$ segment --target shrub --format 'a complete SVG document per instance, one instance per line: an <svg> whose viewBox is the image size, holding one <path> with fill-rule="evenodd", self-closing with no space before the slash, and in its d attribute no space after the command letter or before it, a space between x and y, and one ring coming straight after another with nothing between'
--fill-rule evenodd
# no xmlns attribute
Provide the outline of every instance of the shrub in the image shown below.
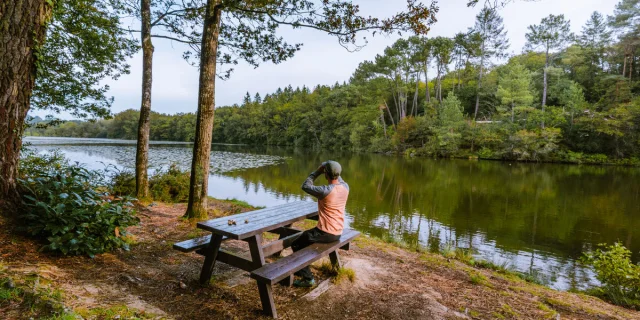
<svg viewBox="0 0 640 320"><path fill-rule="evenodd" d="M121 171L117 170L111 177L110 189L112 193L117 196L134 196L136 192L136 187L135 174L130 171Z"/></svg>
<svg viewBox="0 0 640 320"><path fill-rule="evenodd" d="M118 248L127 247L125 240L126 228L139 222L131 203L126 199L110 200L107 194L98 191L105 183L101 172L89 170L78 164L70 164L58 154L39 156L31 154L21 161L21 174L20 183L23 190L23 202L27 211L18 217L24 230L30 234L45 241L43 249L70 255L86 254L90 256Z"/></svg>
<svg viewBox="0 0 640 320"><path fill-rule="evenodd" d="M190 174L186 171L182 171L176 164L172 164L167 170L159 170L150 177L149 182L150 195L153 200L176 203L181 202L186 202L188 199L190 179ZM134 172L128 171L117 171L112 175L111 184L111 190L114 195L123 196L134 196L136 189Z"/></svg>
<svg viewBox="0 0 640 320"><path fill-rule="evenodd" d="M189 172L183 171L175 164L173 164L165 171L158 171L151 177L149 182L150 186L150 194L154 200L165 202L186 202L189 196L190 176Z"/></svg>
<svg viewBox="0 0 640 320"><path fill-rule="evenodd" d="M593 266L598 280L602 283L601 287L589 291L589 293L598 296L616 304L637 309L640 309L640 266L632 263L631 258L631 252L620 243L615 243L614 245L608 246L601 244L601 248L593 252L585 253L583 261Z"/></svg>

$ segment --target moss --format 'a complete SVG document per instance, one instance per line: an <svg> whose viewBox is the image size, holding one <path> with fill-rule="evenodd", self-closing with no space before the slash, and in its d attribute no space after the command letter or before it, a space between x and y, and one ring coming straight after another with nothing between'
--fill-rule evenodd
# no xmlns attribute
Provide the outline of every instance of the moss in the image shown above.
<svg viewBox="0 0 640 320"><path fill-rule="evenodd" d="M157 318L157 316L135 309L130 308L122 305L123 306L114 306L105 308L78 309L74 311L83 318L88 319L126 319L130 320L147 319L152 319Z"/></svg>
<svg viewBox="0 0 640 320"><path fill-rule="evenodd" d="M538 305L538 309L539 309L545 313L545 319L553 319L557 316L557 312L549 307L545 304L541 302Z"/></svg>
<svg viewBox="0 0 640 320"><path fill-rule="evenodd" d="M472 272L469 274L470 278L470 282L476 285L482 285L486 283L488 279L481 274L474 272Z"/></svg>
<svg viewBox="0 0 640 320"><path fill-rule="evenodd" d="M332 282L335 284L339 284L345 279L351 282L355 282L356 277L355 270L348 268L340 268L336 269L330 262L324 262L316 267L321 273L332 277Z"/></svg>
<svg viewBox="0 0 640 320"><path fill-rule="evenodd" d="M506 304L502 304L502 314L505 314L503 315L515 318L519 317L519 315L510 305Z"/></svg>

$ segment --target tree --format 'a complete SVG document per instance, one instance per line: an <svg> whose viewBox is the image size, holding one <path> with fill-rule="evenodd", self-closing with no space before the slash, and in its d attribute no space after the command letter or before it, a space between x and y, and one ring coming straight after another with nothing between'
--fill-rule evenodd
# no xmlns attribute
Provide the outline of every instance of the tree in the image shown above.
<svg viewBox="0 0 640 320"><path fill-rule="evenodd" d="M565 45L573 39L573 35L570 31L570 22L565 19L564 15L549 15L549 17L543 18L540 25L532 25L528 27L529 31L526 35L527 42L526 49L533 50L541 48L545 53L545 67L543 73L542 111L544 114L547 99L548 85L548 69L550 65L551 51L563 49ZM541 123L541 127L544 128L544 119Z"/></svg>
<svg viewBox="0 0 640 320"><path fill-rule="evenodd" d="M530 72L523 66L519 64L514 64L512 65L507 65L499 79L499 84L497 94L501 101L502 105L507 107L510 112L511 122L514 123L515 119L515 110L519 107L529 107L533 101L533 96L531 93L531 87L532 77Z"/></svg>
<svg viewBox="0 0 640 320"><path fill-rule="evenodd" d="M479 60L478 65L478 79L474 118L477 119L480 105L480 96L482 88L483 76L486 64L491 62L491 58L501 58L506 56L506 51L509 47L506 30L504 29L503 20L498 14L496 10L486 7L481 10L481 11L476 17L475 25L472 31L477 35L476 39L478 42L477 46L478 50L476 56Z"/></svg>
<svg viewBox="0 0 640 320"><path fill-rule="evenodd" d="M589 54L593 64L600 67L603 71L605 68L604 64L605 62L605 50L610 45L612 32L607 28L607 25L603 15L598 12L593 12L590 18L582 29L582 33L578 39L581 46L589 50L588 54Z"/></svg>
<svg viewBox="0 0 640 320"><path fill-rule="evenodd" d="M442 82L443 78L448 71L449 64L451 63L453 50L455 45L454 41L448 38L444 37L437 37L432 40L432 54L436 62L437 79L437 86L435 90L436 98L438 101L442 103Z"/></svg>
<svg viewBox="0 0 640 320"><path fill-rule="evenodd" d="M205 217L206 213L210 153L215 105L214 101L216 65L233 60L235 56L241 57L250 63L259 63L256 58L262 53L267 54L266 58L278 62L292 55L297 47L292 51L283 46L282 38L274 37L279 26L290 26L295 29L300 28L310 28L322 31L337 37L340 44L346 46L356 44L356 32L370 30L386 33L396 30L411 30L419 34L426 34L429 25L434 22L435 7L428 8L414 0L407 0L407 12L399 13L388 19L359 16L359 7L347 1L329 0L318 2L306 0L271 1L267 0L237 1L207 0L203 22L202 39L200 49L200 71L198 108L188 208L185 216L190 218ZM218 60L218 49L222 42L237 55L223 55ZM277 40L274 42L263 41L265 38Z"/></svg>
<svg viewBox="0 0 640 320"><path fill-rule="evenodd" d="M571 128L573 128L575 115L581 112L585 109L586 103L583 91L579 84L574 82L566 89L565 89L561 97L563 103L570 116L569 122Z"/></svg>
<svg viewBox="0 0 640 320"><path fill-rule="evenodd" d="M614 28L615 28L621 40L621 45L624 51L624 61L622 71L622 76L625 77L629 69L629 79L631 82L633 75L633 67L635 63L635 50L640 44L640 0L623 0L616 5L613 16L609 17L609 24Z"/></svg>
<svg viewBox="0 0 640 320"><path fill-rule="evenodd" d="M147 198L149 194L148 169L148 155L149 147L152 83L153 55L154 49L152 38L159 38L168 39L195 46L193 39L186 37L183 33L175 34L165 32L169 29L169 22L175 23L193 20L202 5L199 0L178 3L174 0L109 0L122 16L129 17L135 17L140 20L141 30L128 30L140 33L141 45L143 53L142 76L142 90L137 139L135 172L136 184L136 196L140 199ZM160 33L153 34L151 30L163 27Z"/></svg>
<svg viewBox="0 0 640 320"><path fill-rule="evenodd" d="M0 198L17 198L16 180L21 142L26 116L31 108L56 112L65 111L79 117L102 117L107 115L112 99L106 96L107 86L101 84L106 77L117 78L120 74L128 72L128 65L122 61L133 53L135 46L119 27L119 21L109 4L96 0L77 0L55 1L26 0L22 1L3 1L0 7L0 137Z"/></svg>

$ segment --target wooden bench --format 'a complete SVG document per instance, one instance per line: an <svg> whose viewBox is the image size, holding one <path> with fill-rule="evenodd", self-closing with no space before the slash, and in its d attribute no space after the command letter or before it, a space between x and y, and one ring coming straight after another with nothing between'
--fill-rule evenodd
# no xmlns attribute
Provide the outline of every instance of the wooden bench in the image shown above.
<svg viewBox="0 0 640 320"><path fill-rule="evenodd" d="M272 293L272 284L281 283L291 286L294 273L308 266L314 262L328 255L334 267L339 268L341 265L337 250L340 248L348 250L350 242L361 234L354 230L345 229L339 240L331 243L315 243L288 256L266 265L251 272L251 277L257 280L264 312L276 319L277 315Z"/></svg>
<svg viewBox="0 0 640 320"><path fill-rule="evenodd" d="M173 244L173 249L186 253L195 251L205 247L211 242L212 235L208 235L201 237L192 239ZM229 238L223 235L222 241L228 240Z"/></svg>

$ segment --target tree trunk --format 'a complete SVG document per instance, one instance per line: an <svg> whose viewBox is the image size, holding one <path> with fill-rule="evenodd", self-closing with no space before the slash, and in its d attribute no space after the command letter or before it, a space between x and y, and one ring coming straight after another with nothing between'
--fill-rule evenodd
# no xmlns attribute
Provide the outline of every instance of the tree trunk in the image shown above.
<svg viewBox="0 0 640 320"><path fill-rule="evenodd" d="M385 106L392 123L393 127L396 128L396 125L392 115L390 111L387 103L386 100L384 100Z"/></svg>
<svg viewBox="0 0 640 320"><path fill-rule="evenodd" d="M425 62L425 68L424 72L425 74L426 92L426 102L428 103L432 102L430 100L430 95L429 82L428 73L429 59L427 58Z"/></svg>
<svg viewBox="0 0 640 320"><path fill-rule="evenodd" d="M380 117L383 127L384 135L386 139L387 137L386 123L384 117L384 112L382 110L383 107L381 105L379 109L380 113Z"/></svg>
<svg viewBox="0 0 640 320"><path fill-rule="evenodd" d="M141 10L142 26L141 30L143 57L142 96L138 129L136 156L136 198L141 199L148 198L149 194L148 173L148 158L149 146L150 124L151 101L152 81L152 68L154 48L151 39L151 0L141 0Z"/></svg>
<svg viewBox="0 0 640 320"><path fill-rule="evenodd" d="M420 91L420 72L416 72L416 90L413 94L413 105L411 108L411 115L415 117L416 116L418 115L418 91ZM415 113L414 115L414 111L415 109Z"/></svg>
<svg viewBox="0 0 640 320"><path fill-rule="evenodd" d="M207 0L201 48L201 53L198 106L197 114L196 133L194 144L188 207L184 217L191 218L204 218L208 216L207 211L208 183L210 164L210 158L215 106L215 94L216 60L222 11L221 0Z"/></svg>
<svg viewBox="0 0 640 320"><path fill-rule="evenodd" d="M477 120L478 112L479 112L480 100L480 93L482 86L483 73L484 59L484 52L482 52L482 56L480 65L478 81L477 88L476 103L475 105L474 120Z"/></svg>
<svg viewBox="0 0 640 320"><path fill-rule="evenodd" d="M625 77L626 73L627 61L628 57L627 54L625 54L624 59L622 75L622 77Z"/></svg>
<svg viewBox="0 0 640 320"><path fill-rule="evenodd" d="M30 108L30 101L36 77L36 55L40 45L45 41L46 25L51 16L52 8L46 0L24 0L18 1L10 0L0 2L0 199L5 200L9 204L18 200L17 183L19 157L26 116Z"/></svg>
<svg viewBox="0 0 640 320"><path fill-rule="evenodd" d="M546 103L548 87L548 78L549 56L549 51L547 48L546 54L545 67L543 73L543 88L542 105L541 110L542 108L543 118L541 122L541 128L544 129L545 127L544 116Z"/></svg>

